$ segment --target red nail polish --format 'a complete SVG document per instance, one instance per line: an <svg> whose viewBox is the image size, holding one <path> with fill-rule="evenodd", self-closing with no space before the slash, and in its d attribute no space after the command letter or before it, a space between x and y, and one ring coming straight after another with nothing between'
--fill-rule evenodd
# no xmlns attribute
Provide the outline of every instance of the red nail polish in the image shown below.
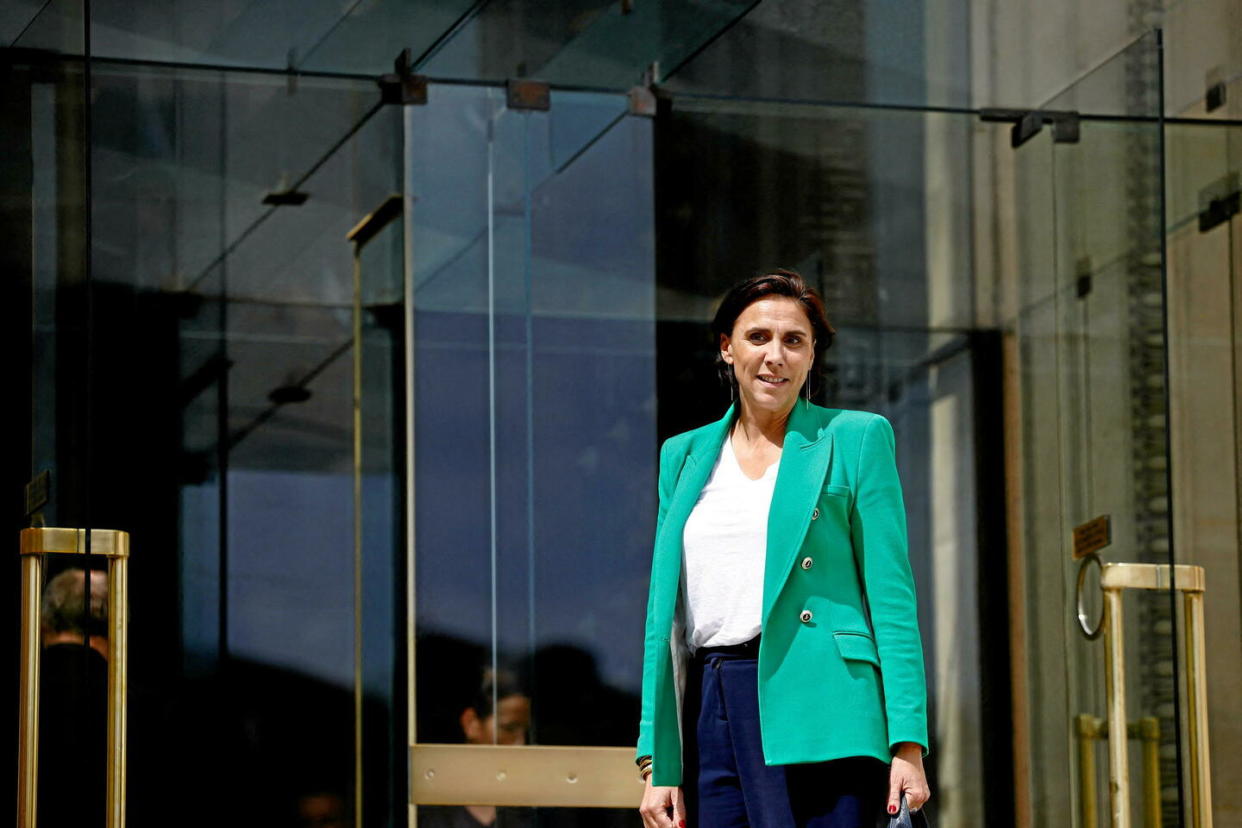
<svg viewBox="0 0 1242 828"><path fill-rule="evenodd" d="M685 821L680 819L679 824L679 828L685 828Z"/></svg>
<svg viewBox="0 0 1242 828"><path fill-rule="evenodd" d="M897 813L897 809L895 806L889 805L888 810L889 814L895 814Z"/></svg>

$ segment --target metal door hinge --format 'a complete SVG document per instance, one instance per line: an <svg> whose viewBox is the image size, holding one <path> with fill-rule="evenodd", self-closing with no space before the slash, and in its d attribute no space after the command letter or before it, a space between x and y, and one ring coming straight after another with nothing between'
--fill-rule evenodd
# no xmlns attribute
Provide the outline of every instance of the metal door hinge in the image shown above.
<svg viewBox="0 0 1242 828"><path fill-rule="evenodd" d="M658 109L658 102L656 94L652 89L646 86L635 86L628 91L628 111L630 115L649 117L655 117Z"/></svg>

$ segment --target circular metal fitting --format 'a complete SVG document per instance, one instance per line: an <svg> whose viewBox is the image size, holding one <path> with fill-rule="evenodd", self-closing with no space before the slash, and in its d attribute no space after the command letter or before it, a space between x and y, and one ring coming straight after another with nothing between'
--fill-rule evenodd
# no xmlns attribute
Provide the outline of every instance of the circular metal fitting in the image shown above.
<svg viewBox="0 0 1242 828"><path fill-rule="evenodd" d="M1092 553L1088 555L1081 561L1077 575L1076 588L1076 607L1078 623L1083 634L1089 640L1096 640L1101 633L1104 619L1104 603L1102 599L1098 617L1093 624L1084 606L1084 586L1089 565L1094 564L1102 576L1102 564L1097 554Z"/></svg>

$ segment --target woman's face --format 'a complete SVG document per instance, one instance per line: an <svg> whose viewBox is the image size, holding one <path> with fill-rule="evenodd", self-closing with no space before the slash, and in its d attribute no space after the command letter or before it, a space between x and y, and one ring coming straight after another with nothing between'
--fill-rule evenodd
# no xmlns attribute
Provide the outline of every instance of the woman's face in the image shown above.
<svg viewBox="0 0 1242 828"><path fill-rule="evenodd" d="M742 404L750 410L783 414L792 409L810 370L814 355L814 341L809 320L800 303L789 297L769 296L750 303L736 319L730 336L722 335L720 345L723 359L734 367Z"/></svg>

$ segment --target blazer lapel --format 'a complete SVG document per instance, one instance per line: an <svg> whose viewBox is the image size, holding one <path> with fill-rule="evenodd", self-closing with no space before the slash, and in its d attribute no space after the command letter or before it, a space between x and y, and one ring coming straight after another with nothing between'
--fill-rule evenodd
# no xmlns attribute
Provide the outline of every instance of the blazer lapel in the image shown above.
<svg viewBox="0 0 1242 828"><path fill-rule="evenodd" d="M734 416L736 403L728 409L723 417L703 432L689 452L672 496L657 544L657 559L653 565L653 576L666 592L656 606L668 613L668 624L671 624L681 572L684 527L714 466Z"/></svg>
<svg viewBox="0 0 1242 828"><path fill-rule="evenodd" d="M686 522L716 462L733 419L735 403L728 410L723 417L706 430L690 451L686 465L678 482L666 518L666 526L676 532L678 552L682 551L680 540Z"/></svg>
<svg viewBox="0 0 1242 828"><path fill-rule="evenodd" d="M765 626L773 605L788 575L808 529L832 455L833 441L832 433L822 428L809 407L800 400L791 413L784 442L769 515L763 596L762 622Z"/></svg>

